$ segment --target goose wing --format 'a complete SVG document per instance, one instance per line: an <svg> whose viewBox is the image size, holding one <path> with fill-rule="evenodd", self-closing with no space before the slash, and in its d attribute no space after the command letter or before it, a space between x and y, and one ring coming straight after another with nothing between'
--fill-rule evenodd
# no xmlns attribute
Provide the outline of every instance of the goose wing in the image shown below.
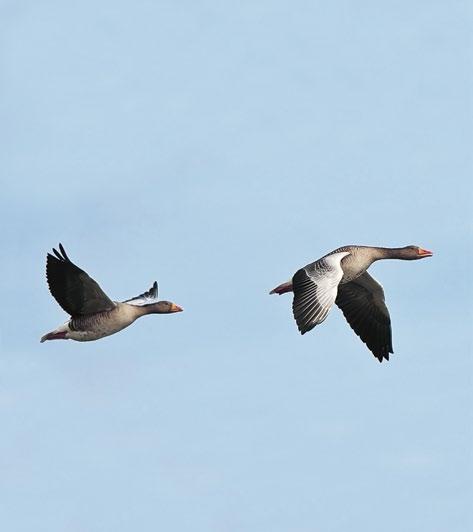
<svg viewBox="0 0 473 532"><path fill-rule="evenodd" d="M51 293L58 303L69 315L74 316L92 314L113 309L115 305L103 291L95 280L94 280L84 271L71 262L61 244L59 244L59 252L53 248L54 255L48 253L46 271L49 288Z"/></svg>
<svg viewBox="0 0 473 532"><path fill-rule="evenodd" d="M350 326L380 362L384 359L389 360L389 353L393 353L390 315L385 303L383 287L370 275L366 272L353 281L340 285L335 303L342 311Z"/></svg>
<svg viewBox="0 0 473 532"><path fill-rule="evenodd" d="M149 290L141 294L130 299L124 301L124 303L127 303L131 305L139 306L143 306L158 302L158 285L156 281L155 281L152 286Z"/></svg>
<svg viewBox="0 0 473 532"><path fill-rule="evenodd" d="M341 260L350 253L348 252L339 252L327 256L298 270L293 277L292 281L294 294L293 305L293 312L299 331L304 334L312 329L318 324L324 321L337 296L337 290L339 283L343 276L343 271L341 265Z"/></svg>

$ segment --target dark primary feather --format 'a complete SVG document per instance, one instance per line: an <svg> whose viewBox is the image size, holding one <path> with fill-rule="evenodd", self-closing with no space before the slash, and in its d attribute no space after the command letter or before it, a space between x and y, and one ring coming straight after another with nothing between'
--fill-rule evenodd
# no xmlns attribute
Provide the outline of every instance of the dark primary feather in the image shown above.
<svg viewBox="0 0 473 532"><path fill-rule="evenodd" d="M322 309L317 298L317 285L309 276L303 267L293 276L292 282L294 295L292 307L293 307L293 312L299 331L303 334L311 330L319 323L313 319L316 315L320 313Z"/></svg>
<svg viewBox="0 0 473 532"><path fill-rule="evenodd" d="M58 303L66 312L72 316L77 316L91 314L106 311L113 309L115 305L102 290L98 284L84 271L71 262L61 244L59 244L59 252L53 248L54 256L48 253L46 271L48 283L51 293Z"/></svg>
<svg viewBox="0 0 473 532"><path fill-rule="evenodd" d="M384 359L389 360L389 353L393 353L390 315L384 301L384 292L381 285L366 272L351 282L339 285L337 297L335 303L342 311L350 326L380 362Z"/></svg>

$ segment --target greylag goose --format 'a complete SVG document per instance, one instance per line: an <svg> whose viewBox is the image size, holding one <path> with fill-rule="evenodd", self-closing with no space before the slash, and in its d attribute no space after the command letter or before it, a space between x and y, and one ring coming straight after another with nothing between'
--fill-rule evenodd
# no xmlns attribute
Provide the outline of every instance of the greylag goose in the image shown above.
<svg viewBox="0 0 473 532"><path fill-rule="evenodd" d="M61 307L71 316L70 320L42 337L40 341L63 339L70 339L78 341L89 341L96 340L115 333L132 324L137 318L149 314L165 314L183 311L180 306L168 301L157 301L158 289L157 282L146 292L128 300L121 302L112 301L102 290L98 284L84 271L71 262L61 244L59 244L59 252L53 248L54 256L48 253L46 271L49 288L51 293Z"/></svg>
<svg viewBox="0 0 473 532"><path fill-rule="evenodd" d="M432 256L432 252L413 245L400 248L389 248L362 246L343 246L298 270L291 280L276 287L269 294L282 294L288 292L294 292L292 308L299 331L303 335L325 320L334 302L341 310L350 326L380 362L384 359L389 360L389 354L393 353L390 315L385 303L383 287L366 271L374 261L386 259L416 260Z"/></svg>

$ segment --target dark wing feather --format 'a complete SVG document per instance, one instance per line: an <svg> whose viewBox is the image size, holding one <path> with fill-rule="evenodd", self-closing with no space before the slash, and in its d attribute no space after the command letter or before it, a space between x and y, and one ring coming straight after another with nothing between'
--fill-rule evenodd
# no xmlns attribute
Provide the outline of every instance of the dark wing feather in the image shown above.
<svg viewBox="0 0 473 532"><path fill-rule="evenodd" d="M294 295L292 307L294 316L299 330L302 335L314 328L319 322L313 318L318 314L321 313L323 309L319 302L317 295L317 286L304 269L301 269L293 276L292 283Z"/></svg>
<svg viewBox="0 0 473 532"><path fill-rule="evenodd" d="M113 309L115 305L102 290L98 284L84 271L71 262L61 244L59 244L59 252L53 248L54 255L48 253L46 271L49 288L51 293L61 307L69 314L73 316L92 314Z"/></svg>
<svg viewBox="0 0 473 532"><path fill-rule="evenodd" d="M384 359L389 360L389 353L393 353L391 323L389 312L385 304L383 287L366 272L351 282L339 285L337 297L335 303L342 311L350 326L380 362Z"/></svg>

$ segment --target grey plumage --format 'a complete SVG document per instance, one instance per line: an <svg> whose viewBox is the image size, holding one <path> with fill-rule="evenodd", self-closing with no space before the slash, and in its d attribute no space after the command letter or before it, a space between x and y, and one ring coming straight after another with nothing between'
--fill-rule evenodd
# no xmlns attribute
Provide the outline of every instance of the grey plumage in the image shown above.
<svg viewBox="0 0 473 532"><path fill-rule="evenodd" d="M149 290L125 302L112 301L86 272L75 265L69 258L61 243L58 250L53 249L53 255L48 253L46 271L48 284L52 295L63 309L70 315L69 321L43 336L40 342L57 339L71 339L82 342L96 340L115 333L128 326L140 317L149 314L168 314L182 311L181 307L169 301L157 301L158 288L156 280Z"/></svg>
<svg viewBox="0 0 473 532"><path fill-rule="evenodd" d="M380 362L384 359L389 360L389 354L393 353L391 323L391 319L386 305L382 286L366 271L374 261L385 259L414 260L430 256L432 253L417 246L408 246L401 248L391 248L360 246L344 246L334 250L316 261L307 265L296 272L290 282L283 283L270 292L281 294L294 291L293 312L299 331L304 334L324 321L334 303L341 309L350 326Z"/></svg>

